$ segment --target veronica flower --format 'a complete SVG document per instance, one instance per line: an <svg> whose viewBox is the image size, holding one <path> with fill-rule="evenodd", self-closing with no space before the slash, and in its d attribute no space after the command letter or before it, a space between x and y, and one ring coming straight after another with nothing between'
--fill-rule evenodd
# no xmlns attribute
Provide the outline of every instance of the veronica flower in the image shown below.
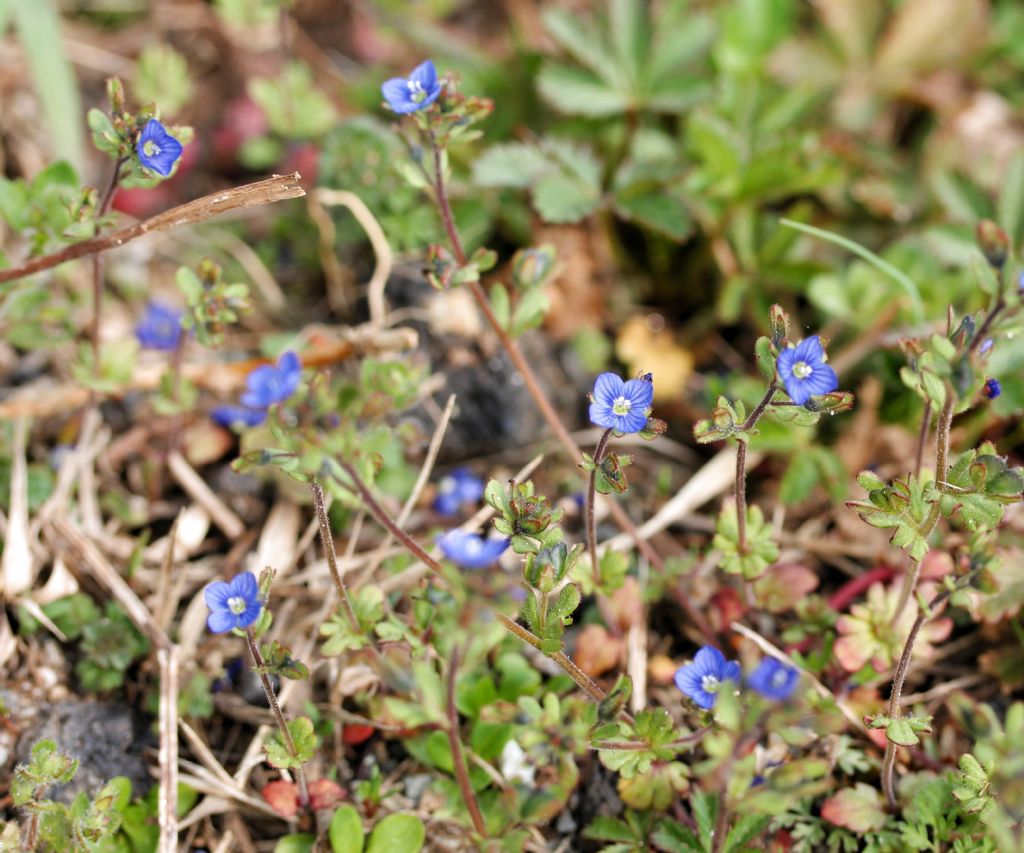
<svg viewBox="0 0 1024 853"><path fill-rule="evenodd" d="M763 659L759 665L748 678L747 682L750 687L765 698L779 701L787 699L793 692L799 682L800 672L796 669L786 665L774 658L768 657Z"/></svg>
<svg viewBox="0 0 1024 853"><path fill-rule="evenodd" d="M995 399L1000 396L1002 391L1001 384L998 379L992 378L987 378L984 384L981 392L984 397L990 400Z"/></svg>
<svg viewBox="0 0 1024 853"><path fill-rule="evenodd" d="M266 411L262 409L255 409L243 406L233 405L216 406L211 412L210 416L214 422L226 428L245 427L253 427L262 424L266 419Z"/></svg>
<svg viewBox="0 0 1024 853"><path fill-rule="evenodd" d="M591 397L592 402L589 408L589 420L596 425L626 434L640 432L645 427L653 398L653 384L648 373L641 379L624 381L614 373L606 372L598 376Z"/></svg>
<svg viewBox="0 0 1024 853"><path fill-rule="evenodd" d="M301 378L302 364L297 354L293 351L287 351L280 356L276 365L261 365L250 372L246 380L247 390L240 398L241 405L254 409L264 409L273 404L284 401L294 393L298 387Z"/></svg>
<svg viewBox="0 0 1024 853"><path fill-rule="evenodd" d="M145 311L135 330L135 334L141 345L147 348L167 351L171 351L176 348L181 329L181 320L183 312L159 302L151 301L147 306Z"/></svg>
<svg viewBox="0 0 1024 853"><path fill-rule="evenodd" d="M428 60L415 68L407 78L391 78L382 85L382 93L389 107L395 112L401 114L408 114L427 107L436 100L443 88L438 80L436 70L432 61Z"/></svg>
<svg viewBox="0 0 1024 853"><path fill-rule="evenodd" d="M491 538L485 539L478 534L453 528L438 539L438 544L446 558L464 568L471 569L484 568L494 563L508 547L510 543L510 538Z"/></svg>
<svg viewBox="0 0 1024 853"><path fill-rule="evenodd" d="M724 681L738 681L741 673L740 664L735 661L727 661L721 651L712 646L704 646L697 653L693 662L680 668L675 674L674 679L676 686L696 704L703 709L713 708Z"/></svg>
<svg viewBox="0 0 1024 853"><path fill-rule="evenodd" d="M214 582L205 589L204 596L210 612L207 622L209 629L215 633L223 633L236 628L245 628L253 624L260 615L262 608L257 580L253 572L244 572L237 575L229 582Z"/></svg>
<svg viewBox="0 0 1024 853"><path fill-rule="evenodd" d="M182 154L183 146L176 138L170 135L162 123L155 119L150 119L143 129L137 143L136 150L139 161L142 166L164 177L168 177L171 173L175 164Z"/></svg>
<svg viewBox="0 0 1024 853"><path fill-rule="evenodd" d="M467 468L457 468L440 481L433 505L434 510L444 516L455 516L463 504L475 502L481 498L484 492L484 483Z"/></svg>
<svg viewBox="0 0 1024 853"><path fill-rule="evenodd" d="M802 341L796 347L789 347L781 351L776 362L777 372L785 387L786 392L796 404L803 405L813 396L823 395L838 389L838 379L833 369L825 363L825 353L818 336L813 336Z"/></svg>

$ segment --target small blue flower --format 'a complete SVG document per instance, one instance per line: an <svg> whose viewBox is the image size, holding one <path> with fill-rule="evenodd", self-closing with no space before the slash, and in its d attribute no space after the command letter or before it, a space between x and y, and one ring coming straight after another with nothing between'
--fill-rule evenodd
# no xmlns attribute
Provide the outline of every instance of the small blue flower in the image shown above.
<svg viewBox="0 0 1024 853"><path fill-rule="evenodd" d="M771 657L766 657L748 678L747 682L750 687L765 698L779 701L787 699L793 692L799 682L800 676L799 670L786 665Z"/></svg>
<svg viewBox="0 0 1024 853"><path fill-rule="evenodd" d="M253 427L262 424L266 419L266 411L262 409L256 409L234 405L222 405L214 408L210 414L212 421L226 428L247 427Z"/></svg>
<svg viewBox="0 0 1024 853"><path fill-rule="evenodd" d="M138 158L142 166L164 177L168 177L171 173L175 164L182 155L183 146L176 138L170 135L162 123L155 119L150 119L145 126L139 138L136 148Z"/></svg>
<svg viewBox="0 0 1024 853"><path fill-rule="evenodd" d="M237 575L229 582L214 582L205 589L204 595L210 614L207 621L208 627L213 633L223 633L236 628L245 628L253 624L260 615L262 608L257 580L253 572L244 572Z"/></svg>
<svg viewBox="0 0 1024 853"><path fill-rule="evenodd" d="M984 355L992 349L994 345L994 341L992 338L988 338L983 341L978 350L978 355Z"/></svg>
<svg viewBox="0 0 1024 853"><path fill-rule="evenodd" d="M680 668L674 675L675 685L696 704L703 709L713 708L724 681L738 681L741 674L740 664L735 661L727 661L722 652L712 646L704 646L697 653L693 662Z"/></svg>
<svg viewBox="0 0 1024 853"><path fill-rule="evenodd" d="M440 481L433 505L434 510L441 515L450 517L456 515L463 504L478 501L484 493L484 483L467 468L459 468L454 470Z"/></svg>
<svg viewBox="0 0 1024 853"><path fill-rule="evenodd" d="M785 387L786 392L793 401L799 405L803 405L813 396L823 395L838 389L838 379L833 369L825 363L825 355L819 336L813 336L802 341L795 347L789 347L781 351L777 360L777 372Z"/></svg>
<svg viewBox="0 0 1024 853"><path fill-rule="evenodd" d="M475 569L488 567L497 560L510 544L510 538L493 538L485 539L478 534L453 528L438 539L438 544L446 558L464 568Z"/></svg>
<svg viewBox="0 0 1024 853"><path fill-rule="evenodd" d="M641 379L624 381L614 373L607 372L598 376L591 397L592 401L589 410L590 421L596 425L624 434L640 432L646 425L653 397L653 384L648 374Z"/></svg>
<svg viewBox="0 0 1024 853"><path fill-rule="evenodd" d="M301 361L295 351L287 351L280 356L276 365L261 365L250 372L247 378L247 391L239 398L242 405L252 409L264 409L273 404L284 401L296 391L300 381L302 369Z"/></svg>
<svg viewBox="0 0 1024 853"><path fill-rule="evenodd" d="M142 346L148 348L167 351L171 351L176 348L181 329L181 320L183 312L159 302L151 301L147 306L145 311L135 330L136 336Z"/></svg>
<svg viewBox="0 0 1024 853"><path fill-rule="evenodd" d="M389 107L396 113L405 114L415 112L428 106L436 100L442 89L441 83L438 81L436 69L432 61L428 60L415 68L408 78L391 78L382 85L382 93Z"/></svg>
<svg viewBox="0 0 1024 853"><path fill-rule="evenodd" d="M987 378L982 389L982 395L989 400L993 400L1000 396L1002 391L1000 382L994 378Z"/></svg>

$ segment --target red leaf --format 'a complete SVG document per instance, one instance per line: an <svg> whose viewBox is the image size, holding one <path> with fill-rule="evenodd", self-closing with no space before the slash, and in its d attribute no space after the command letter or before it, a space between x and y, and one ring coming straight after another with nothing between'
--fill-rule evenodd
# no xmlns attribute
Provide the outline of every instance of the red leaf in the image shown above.
<svg viewBox="0 0 1024 853"><path fill-rule="evenodd" d="M261 791L261 795L268 805L284 817L288 818L293 817L297 814L299 805L299 794L297 786L293 783L282 780L276 780L265 785Z"/></svg>

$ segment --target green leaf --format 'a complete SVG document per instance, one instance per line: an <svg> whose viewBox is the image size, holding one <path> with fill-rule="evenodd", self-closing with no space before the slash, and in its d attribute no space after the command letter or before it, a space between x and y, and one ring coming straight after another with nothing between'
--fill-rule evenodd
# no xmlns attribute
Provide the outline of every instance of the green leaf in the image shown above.
<svg viewBox="0 0 1024 853"><path fill-rule="evenodd" d="M23 54L29 65L38 96L41 101L57 156L73 164L77 172L81 173L85 165L84 132L81 121L82 111L77 81L64 52L59 9L54 0L10 0L13 6L15 26L24 48Z"/></svg>
<svg viewBox="0 0 1024 853"><path fill-rule="evenodd" d="M492 146L473 162L473 182L480 186L497 187L527 188L545 172L551 169L551 163L544 153L536 146L523 143L507 143Z"/></svg>
<svg viewBox="0 0 1024 853"><path fill-rule="evenodd" d="M709 792L697 792L691 799L690 804L694 819L697 824L700 840L705 850L711 850L715 825L719 806L718 798L716 794Z"/></svg>
<svg viewBox="0 0 1024 853"><path fill-rule="evenodd" d="M274 853L312 853L316 840L316 835L309 833L295 833L282 836L274 847Z"/></svg>
<svg viewBox="0 0 1024 853"><path fill-rule="evenodd" d="M425 829L421 820L417 817L407 814L391 814L381 820L374 828L370 836L366 853L416 853L422 848L425 838Z"/></svg>
<svg viewBox="0 0 1024 853"><path fill-rule="evenodd" d="M537 83L540 93L553 107L567 114L594 117L606 117L620 114L629 110L633 104L628 96L608 86L607 82L586 71L548 61L542 68Z"/></svg>
<svg viewBox="0 0 1024 853"><path fill-rule="evenodd" d="M806 452L797 452L791 459L781 481L779 489L779 499L786 504L794 504L804 500L810 495L819 480L818 469L813 456Z"/></svg>
<svg viewBox="0 0 1024 853"><path fill-rule="evenodd" d="M613 203L616 213L624 219L646 226L668 238L679 242L683 241L692 231L692 224L689 212L682 200L666 192L664 187L634 189L628 187L615 195Z"/></svg>
<svg viewBox="0 0 1024 853"><path fill-rule="evenodd" d="M540 216L547 222L555 224L577 222L595 211L600 203L600 197L596 188L588 185L578 178L563 172L550 172L539 179L533 187L533 202Z"/></svg>
<svg viewBox="0 0 1024 853"><path fill-rule="evenodd" d="M765 830L772 819L772 815L740 814L726 838L725 847L726 853L742 850L745 846L756 838Z"/></svg>
<svg viewBox="0 0 1024 853"><path fill-rule="evenodd" d="M1001 188L997 205L997 220L1010 236L1011 240L1019 247L1024 225L1024 151L1018 150L1011 160L1001 182Z"/></svg>
<svg viewBox="0 0 1024 853"><path fill-rule="evenodd" d="M920 742L912 727L907 719L898 719L890 721L886 729L886 735L888 740L894 744L907 747L915 745Z"/></svg>
<svg viewBox="0 0 1024 853"><path fill-rule="evenodd" d="M857 783L855 787L842 790L825 801L820 809L822 817L834 825L843 827L858 833L862 833L879 830L885 825L887 818L881 799L880 791L866 783Z"/></svg>
<svg viewBox="0 0 1024 853"><path fill-rule="evenodd" d="M868 249L853 241L825 230L782 217L781 224L832 243L846 249L871 264L894 280L906 293L910 300L915 319L919 322L923 322L925 314L922 300L916 284L903 272Z"/></svg>
<svg viewBox="0 0 1024 853"><path fill-rule="evenodd" d="M295 747L295 755L291 755L280 731L276 732L266 739L264 746L267 760L271 765L282 769L299 767L311 759L318 745L318 740L312 721L306 717L299 717L288 722L287 727Z"/></svg>
<svg viewBox="0 0 1024 853"><path fill-rule="evenodd" d="M364 834L361 820L358 813L354 807L346 804L335 810L330 823L328 834L332 853L362 853L364 846Z"/></svg>
<svg viewBox="0 0 1024 853"><path fill-rule="evenodd" d="M665 820L659 823L651 837L652 842L668 853L706 853L706 849L691 829L672 821Z"/></svg>

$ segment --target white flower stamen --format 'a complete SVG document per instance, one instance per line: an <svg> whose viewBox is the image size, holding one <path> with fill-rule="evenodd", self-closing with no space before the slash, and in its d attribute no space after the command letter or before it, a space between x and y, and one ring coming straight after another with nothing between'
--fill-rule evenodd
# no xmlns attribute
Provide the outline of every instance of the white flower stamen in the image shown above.
<svg viewBox="0 0 1024 853"><path fill-rule="evenodd" d="M716 676L708 674L710 675L704 675L701 679L701 689L708 693L715 693L719 690L720 682Z"/></svg>
<svg viewBox="0 0 1024 853"><path fill-rule="evenodd" d="M792 370L793 376L802 380L808 378L813 372L813 367L805 362L801 361L794 364Z"/></svg>
<svg viewBox="0 0 1024 853"><path fill-rule="evenodd" d="M612 412L617 416L626 416L631 410L632 406L632 402L623 396L618 396L612 404Z"/></svg>
<svg viewBox="0 0 1024 853"><path fill-rule="evenodd" d="M244 597L238 596L232 596L227 601L228 608L233 614L240 615L244 613L247 607L247 603Z"/></svg>

